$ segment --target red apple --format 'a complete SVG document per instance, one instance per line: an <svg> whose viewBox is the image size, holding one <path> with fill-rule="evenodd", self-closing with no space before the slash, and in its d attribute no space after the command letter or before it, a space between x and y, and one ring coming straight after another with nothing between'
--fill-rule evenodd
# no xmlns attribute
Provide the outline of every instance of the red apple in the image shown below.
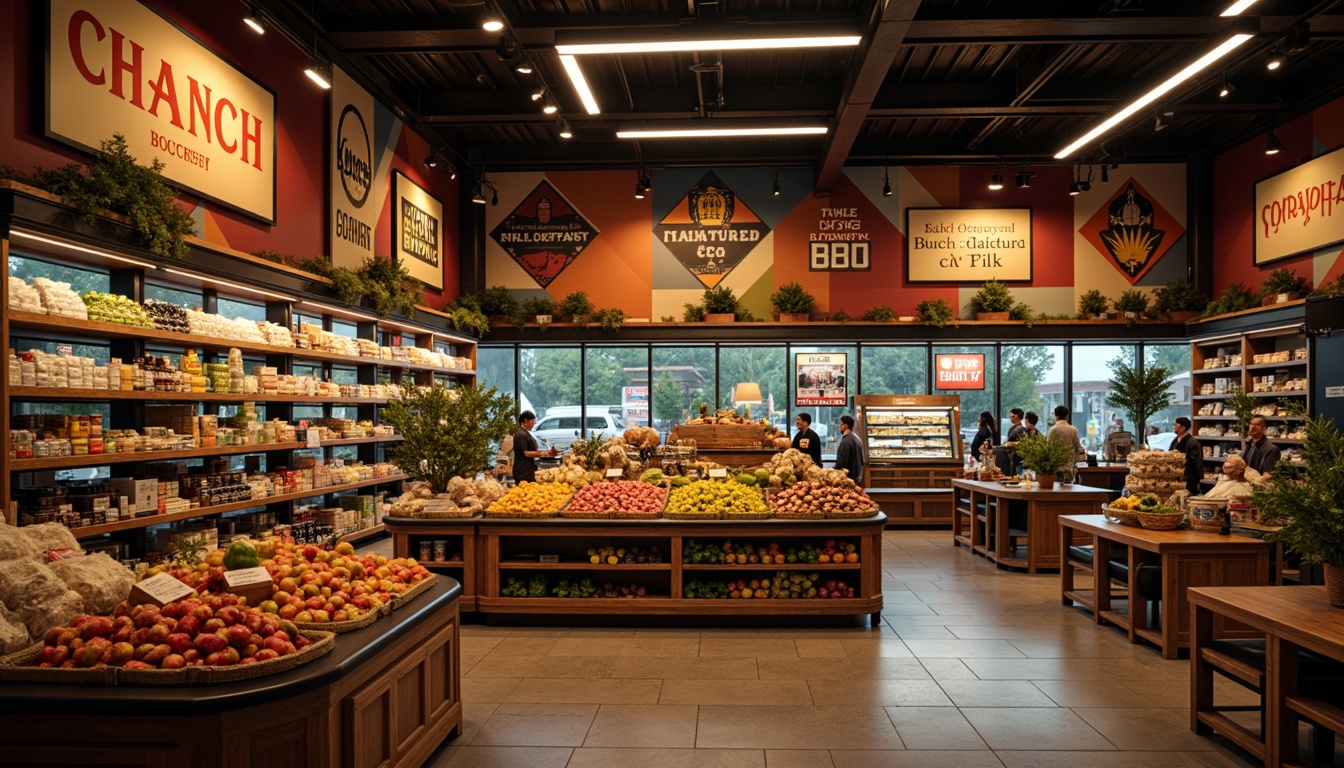
<svg viewBox="0 0 1344 768"><path fill-rule="evenodd" d="M220 617L208 619L202 626L201 632L205 634L213 634L222 629L226 629L228 627Z"/></svg>
<svg viewBox="0 0 1344 768"><path fill-rule="evenodd" d="M267 648L257 651L254 657L258 662L271 660L279 657L280 653L274 650Z"/></svg>
<svg viewBox="0 0 1344 768"><path fill-rule="evenodd" d="M245 626L236 624L227 628L227 639L229 644L236 648L242 648L251 642L252 632Z"/></svg>
<svg viewBox="0 0 1344 768"><path fill-rule="evenodd" d="M174 654L182 654L192 647L192 640L191 636L182 632L171 634L167 639L166 642Z"/></svg>
<svg viewBox="0 0 1344 768"><path fill-rule="evenodd" d="M223 650L228 644L226 639L216 634L203 632L197 636L193 642L193 647L204 655L212 654Z"/></svg>
<svg viewBox="0 0 1344 768"><path fill-rule="evenodd" d="M161 664L161 669L180 669L186 666L185 656L174 653L164 658Z"/></svg>
<svg viewBox="0 0 1344 768"><path fill-rule="evenodd" d="M161 644L154 647L150 652L139 658L139 660L151 665L159 666L163 660L173 653L173 649L167 644Z"/></svg>
<svg viewBox="0 0 1344 768"><path fill-rule="evenodd" d="M199 650L195 648L190 648L182 654L185 663L189 665L197 665L201 662L203 657Z"/></svg>

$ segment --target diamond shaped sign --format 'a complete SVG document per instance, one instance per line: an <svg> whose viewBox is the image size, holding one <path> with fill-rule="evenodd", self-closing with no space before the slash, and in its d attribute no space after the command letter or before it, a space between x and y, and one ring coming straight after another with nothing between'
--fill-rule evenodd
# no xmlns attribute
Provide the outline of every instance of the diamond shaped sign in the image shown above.
<svg viewBox="0 0 1344 768"><path fill-rule="evenodd" d="M770 227L758 218L714 173L704 175L681 201L654 228L655 235L688 271L708 288L714 287L753 250L770 231Z"/></svg>
<svg viewBox="0 0 1344 768"><path fill-rule="evenodd" d="M491 232L491 236L543 289L553 282L598 235L598 230L547 181L543 181Z"/></svg>
<svg viewBox="0 0 1344 768"><path fill-rule="evenodd" d="M1131 178L1118 187L1117 193L1104 203L1083 226L1079 231L1132 285L1137 283L1158 261L1184 233L1184 229L1176 220L1151 198L1138 182Z"/></svg>

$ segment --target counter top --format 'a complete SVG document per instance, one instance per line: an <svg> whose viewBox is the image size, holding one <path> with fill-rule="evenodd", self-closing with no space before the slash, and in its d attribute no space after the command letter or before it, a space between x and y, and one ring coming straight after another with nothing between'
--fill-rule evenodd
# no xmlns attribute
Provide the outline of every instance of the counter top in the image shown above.
<svg viewBox="0 0 1344 768"><path fill-rule="evenodd" d="M1036 486L1030 488L1006 486L997 481L987 481L954 479L953 486L1008 498L1041 498L1051 496L1081 498L1094 497L1104 501L1112 498L1113 492L1107 489L1075 484L1065 485L1056 483L1052 489L1043 490Z"/></svg>

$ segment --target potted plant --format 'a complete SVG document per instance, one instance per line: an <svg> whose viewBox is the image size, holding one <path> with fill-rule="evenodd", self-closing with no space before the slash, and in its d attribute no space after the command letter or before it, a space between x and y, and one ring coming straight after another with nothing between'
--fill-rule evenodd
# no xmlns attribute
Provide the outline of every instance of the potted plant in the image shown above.
<svg viewBox="0 0 1344 768"><path fill-rule="evenodd" d="M1243 311L1258 306L1258 299L1239 281L1229 285L1212 301L1205 308L1201 314L1201 318L1206 318Z"/></svg>
<svg viewBox="0 0 1344 768"><path fill-rule="evenodd" d="M1078 320L1102 320L1107 319L1108 309L1110 302L1099 289L1092 289L1079 296Z"/></svg>
<svg viewBox="0 0 1344 768"><path fill-rule="evenodd" d="M797 282L792 282L782 286L770 296L770 300L778 316L779 321L788 323L807 322L815 303L814 297L810 294Z"/></svg>
<svg viewBox="0 0 1344 768"><path fill-rule="evenodd" d="M514 427L514 401L512 397L498 393L495 388L473 385L450 388L440 382L425 386L414 386L404 389L401 399L391 401L379 414L395 427L402 440L391 449L390 460L413 480L427 482L435 494L445 493L452 477L471 478L489 466L493 457L491 446L502 440Z"/></svg>
<svg viewBox="0 0 1344 768"><path fill-rule="evenodd" d="M738 308L738 299L728 287L721 284L704 292L702 302L704 310L704 322L714 324L724 324L736 322Z"/></svg>
<svg viewBox="0 0 1344 768"><path fill-rule="evenodd" d="M1186 322L1195 318L1209 304L1209 299L1189 282L1177 280L1155 289L1153 308L1156 313L1167 317L1174 322Z"/></svg>
<svg viewBox="0 0 1344 768"><path fill-rule="evenodd" d="M954 319L954 311L950 304L944 299L928 300L919 303L916 308L917 314L921 321L939 328L944 327Z"/></svg>
<svg viewBox="0 0 1344 768"><path fill-rule="evenodd" d="M1282 527L1265 535L1268 540L1283 542L1287 548L1308 562L1323 565L1328 596L1331 606L1344 607L1344 512L1344 436L1330 418L1304 415L1306 435L1301 453L1305 460L1301 467L1284 458L1273 470L1274 482L1257 486L1252 498L1261 524Z"/></svg>
<svg viewBox="0 0 1344 768"><path fill-rule="evenodd" d="M1310 284L1307 279L1298 275L1293 270L1286 268L1273 270L1268 278L1262 283L1259 295L1262 305L1281 303L1302 298L1311 292Z"/></svg>
<svg viewBox="0 0 1344 768"><path fill-rule="evenodd" d="M1035 472L1041 490L1051 490L1054 486L1056 475L1065 470L1071 469L1074 457L1072 445L1037 434L1018 440L1016 444L1016 455L1022 459L1024 467Z"/></svg>
<svg viewBox="0 0 1344 768"><path fill-rule="evenodd" d="M478 294L477 301L481 312L487 316L494 323L501 324L517 314L520 306L517 300L505 286L495 286L486 289Z"/></svg>
<svg viewBox="0 0 1344 768"><path fill-rule="evenodd" d="M991 278L970 300L970 306L975 315L975 319L979 321L1001 321L1008 320L1015 303L1011 292L1006 285Z"/></svg>
<svg viewBox="0 0 1344 768"><path fill-rule="evenodd" d="M885 306L878 306L870 309L860 316L860 320L870 322L893 322L895 319L894 311L889 307Z"/></svg>
<svg viewBox="0 0 1344 768"><path fill-rule="evenodd" d="M1132 324L1140 319L1144 319L1151 300L1147 294L1139 290L1125 290L1119 298L1114 301L1115 310L1123 316L1127 324Z"/></svg>
<svg viewBox="0 0 1344 768"><path fill-rule="evenodd" d="M1118 361L1113 364L1110 388L1105 401L1107 405L1124 413L1133 425L1138 435L1146 434L1146 419L1170 406L1173 401L1173 395L1170 389L1174 376L1172 371L1160 365L1143 366L1141 370L1122 361Z"/></svg>
<svg viewBox="0 0 1344 768"><path fill-rule="evenodd" d="M594 311L594 307L585 292L577 291L563 297L557 308L559 315L565 320L574 324L583 324Z"/></svg>
<svg viewBox="0 0 1344 768"><path fill-rule="evenodd" d="M545 326L551 322L557 310L557 305L550 295L539 297L532 297L525 300L521 306L524 317L540 325Z"/></svg>

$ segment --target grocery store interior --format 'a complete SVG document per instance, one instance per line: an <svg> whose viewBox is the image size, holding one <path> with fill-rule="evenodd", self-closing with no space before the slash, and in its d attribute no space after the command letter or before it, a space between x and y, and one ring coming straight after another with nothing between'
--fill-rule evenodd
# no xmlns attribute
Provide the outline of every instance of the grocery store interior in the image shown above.
<svg viewBox="0 0 1344 768"><path fill-rule="evenodd" d="M859 768L1344 766L1344 66L1344 4L1337 0L918 0L526 2L519 0L14 0L0 9L0 255L0 345L7 351L0 407L0 750L5 765Z"/></svg>

